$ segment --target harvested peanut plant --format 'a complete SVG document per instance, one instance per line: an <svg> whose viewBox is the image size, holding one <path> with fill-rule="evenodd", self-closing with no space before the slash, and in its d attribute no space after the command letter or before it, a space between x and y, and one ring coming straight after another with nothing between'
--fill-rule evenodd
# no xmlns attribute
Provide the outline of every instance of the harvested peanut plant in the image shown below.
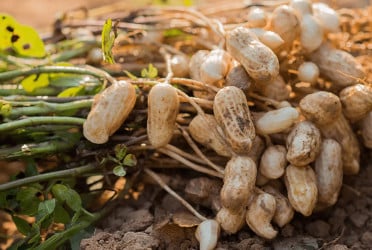
<svg viewBox="0 0 372 250"><path fill-rule="evenodd" d="M14 238L13 249L52 249L77 244L112 207L115 201L133 198L139 185L156 183L184 206L195 221L195 237L200 243L200 249L215 249L221 234L236 234L246 226L254 233L266 240L275 239L280 229L291 221L295 213L308 216L334 205L338 199L344 175L356 175L360 170L361 152L371 147L371 75L356 56L356 49L343 47L336 36L350 31L342 13L324 4L315 4L309 0L263 1L258 4L236 3L222 8L208 5L199 8L151 6L129 9L124 3L90 10L83 14L78 10L67 12L56 21L53 35L44 39L45 49L36 36L31 40L30 51L6 40L28 34L12 17L4 14L0 28L11 27L0 38L9 43L0 46L0 133L0 161L18 162L20 170L0 185L0 208L10 214L20 234ZM172 188L172 171L184 171L188 184L182 189Z"/></svg>

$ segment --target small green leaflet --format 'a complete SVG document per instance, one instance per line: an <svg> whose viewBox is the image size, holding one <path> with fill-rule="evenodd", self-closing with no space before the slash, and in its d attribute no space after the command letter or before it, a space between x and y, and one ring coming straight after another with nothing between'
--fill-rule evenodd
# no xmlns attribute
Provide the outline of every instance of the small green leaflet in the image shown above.
<svg viewBox="0 0 372 250"><path fill-rule="evenodd" d="M71 87L64 90L58 94L58 97L72 97L77 96L82 93L84 92L85 87L83 86L78 86L76 87Z"/></svg>
<svg viewBox="0 0 372 250"><path fill-rule="evenodd" d="M102 48L104 61L113 64L115 63L114 58L112 52L112 50L116 36L115 32L112 29L112 21L111 19L107 19L105 22L104 26L103 24L102 35L101 39L102 41Z"/></svg>
<svg viewBox="0 0 372 250"><path fill-rule="evenodd" d="M74 190L65 185L61 184L55 184L52 188L52 192L54 196L58 201L62 203L66 202L66 203L74 212L79 211L82 207L82 202L80 197L78 193Z"/></svg>
<svg viewBox="0 0 372 250"><path fill-rule="evenodd" d="M122 177L126 175L126 172L123 166L119 165L117 166L115 166L113 170L113 173L117 176Z"/></svg>
<svg viewBox="0 0 372 250"><path fill-rule="evenodd" d="M149 63L151 64L149 64L147 69L145 68L141 70L141 77L144 78L156 78L158 76L158 72L157 68L153 66L153 64Z"/></svg>

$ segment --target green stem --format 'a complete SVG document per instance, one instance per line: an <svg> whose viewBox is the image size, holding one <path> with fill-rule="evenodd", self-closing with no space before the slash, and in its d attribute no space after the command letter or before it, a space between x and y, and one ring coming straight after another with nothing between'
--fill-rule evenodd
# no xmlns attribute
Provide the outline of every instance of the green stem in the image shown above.
<svg viewBox="0 0 372 250"><path fill-rule="evenodd" d="M69 66L39 66L41 67L29 68L21 69L0 73L0 82L22 76L27 76L35 74L48 73L69 73L73 74L90 75L92 76L100 79L106 77L102 74L98 73L98 71L94 71L89 69Z"/></svg>
<svg viewBox="0 0 372 250"><path fill-rule="evenodd" d="M24 89L14 88L0 88L0 96L20 95L24 95L41 96L50 96L57 95L61 90L51 87L42 87L44 88L39 88L30 93L25 91Z"/></svg>
<svg viewBox="0 0 372 250"><path fill-rule="evenodd" d="M91 96L83 96L63 97L59 97L47 96L49 97L41 96L36 96L16 95L13 95L9 96L1 97L0 100L3 100L11 102L18 102L19 104L23 103L24 104L29 102L34 103L32 102L43 101L47 101L55 103L64 103L74 101L90 99L93 97ZM28 105L19 105L22 106L30 106Z"/></svg>
<svg viewBox="0 0 372 250"><path fill-rule="evenodd" d="M14 147L0 149L0 160L7 160L16 159L24 157L33 157L41 155L50 154L61 152L68 150L74 147L77 141L72 139L70 140L65 140L58 139L36 144L28 144L18 145Z"/></svg>
<svg viewBox="0 0 372 250"><path fill-rule="evenodd" d="M84 166L79 167L71 169L50 172L28 177L21 179L5 183L0 185L0 192L3 191L16 188L30 184L38 182L41 182L49 180L62 178L79 176L83 174L97 169L97 164L96 164L91 163Z"/></svg>
<svg viewBox="0 0 372 250"><path fill-rule="evenodd" d="M37 250L42 250L57 249L57 247L61 245L75 235L91 225L101 219L109 213L113 208L112 204L111 206L107 206L100 211L92 214L91 213L92 217L87 217L79 218L79 222L78 222L65 230L61 232L55 234L49 238L44 242L34 249Z"/></svg>
<svg viewBox="0 0 372 250"><path fill-rule="evenodd" d="M34 106L27 107L13 108L8 116L8 117L13 118L15 118L23 115L28 116L37 115L41 115L51 113L57 113L72 110L91 107L91 105L93 101L91 100L79 100L81 101L76 101L72 102L59 104L60 103L50 103L42 101L32 103Z"/></svg>
<svg viewBox="0 0 372 250"><path fill-rule="evenodd" d="M19 128L27 126L33 126L45 124L68 124L81 125L84 123L85 119L81 118L71 117L60 116L62 117L48 116L43 116L39 117L31 117L20 120L13 121L1 124L0 125L0 133Z"/></svg>

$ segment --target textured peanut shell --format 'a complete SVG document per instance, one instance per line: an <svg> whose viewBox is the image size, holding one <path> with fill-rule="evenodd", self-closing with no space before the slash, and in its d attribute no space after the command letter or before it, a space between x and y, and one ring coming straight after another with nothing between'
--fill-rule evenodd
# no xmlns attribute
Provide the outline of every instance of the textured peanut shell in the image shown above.
<svg viewBox="0 0 372 250"><path fill-rule="evenodd" d="M245 223L246 207L242 206L240 211L233 213L229 210L227 208L223 207L219 210L216 216L216 219L219 223L224 231L229 234L234 234L240 230L244 225Z"/></svg>
<svg viewBox="0 0 372 250"><path fill-rule="evenodd" d="M310 166L298 167L293 165L289 165L286 169L284 176L285 183L287 190L289 200L293 208L298 212L306 216L310 216L314 209L317 201L318 191L317 189L315 172L313 170Z"/></svg>
<svg viewBox="0 0 372 250"><path fill-rule="evenodd" d="M86 138L93 143L100 144L107 142L110 136L118 130L133 109L136 101L136 94L134 86L127 82L123 81L119 81L105 89L102 93L96 95L94 98L91 110L89 113L87 118L83 125L83 133Z"/></svg>
<svg viewBox="0 0 372 250"><path fill-rule="evenodd" d="M318 128L311 122L307 121L303 121L295 125L294 127L288 135L287 139L286 144L288 151L286 156L288 161L292 164L296 166L304 166L309 164L314 161L316 157L319 152L321 144L321 134Z"/></svg>
<svg viewBox="0 0 372 250"><path fill-rule="evenodd" d="M247 153L251 148L253 139L255 138L255 129L251 117L245 94L239 88L232 86L222 88L218 91L215 97L213 107L214 115L218 124L222 129L226 137L227 142L228 142L235 153Z"/></svg>
<svg viewBox="0 0 372 250"><path fill-rule="evenodd" d="M352 122L357 121L365 117L368 112L372 111L372 87L367 85L359 84L354 85L345 88L341 91L339 96L342 103L344 115Z"/></svg>
<svg viewBox="0 0 372 250"><path fill-rule="evenodd" d="M191 79L198 80L196 81L201 81L200 69L201 65L204 61L209 52L210 51L204 50L199 50L190 58L189 65L189 72Z"/></svg>
<svg viewBox="0 0 372 250"><path fill-rule="evenodd" d="M251 202L248 207L246 215L246 221L249 227L258 235L266 239L271 239L275 238L278 232L271 226L271 221L274 216L276 209L276 202L275 197L267 193L262 192L262 193L256 195Z"/></svg>
<svg viewBox="0 0 372 250"><path fill-rule="evenodd" d="M360 160L360 152L359 143L349 123L342 113L341 103L339 98L335 95L329 92L319 91L304 97L300 102L299 106L302 114L309 120L313 122L320 130L324 138L330 138L335 140L341 145L342 149L343 168L344 174L352 175L358 173L360 168L359 162Z"/></svg>
<svg viewBox="0 0 372 250"><path fill-rule="evenodd" d="M299 104L300 110L303 115L309 120L313 122L317 125L324 125L326 126L331 123L340 116L342 112L342 108L340 100L336 95L330 92L324 91L319 91L314 93L309 94L302 98Z"/></svg>
<svg viewBox="0 0 372 250"><path fill-rule="evenodd" d="M265 192L270 194L275 198L276 204L276 210L272 221L280 227L282 227L289 223L292 219L294 215L294 210L289 201L287 197L286 197L276 188L270 185L266 185L261 189Z"/></svg>
<svg viewBox="0 0 372 250"><path fill-rule="evenodd" d="M172 137L174 132L176 119L179 111L179 99L175 88L168 84L164 83L159 83L154 86L151 89L148 96L148 109L147 130L148 138L151 144L156 148L164 146L169 143Z"/></svg>
<svg viewBox="0 0 372 250"><path fill-rule="evenodd" d="M339 87L344 87L349 86L355 84L358 78L363 79L365 75L362 67L351 54L341 50L333 48L330 44L323 43L320 47L309 55L310 60L317 64L320 70L321 75L325 76L331 80L333 84Z"/></svg>
<svg viewBox="0 0 372 250"><path fill-rule="evenodd" d="M270 179L275 179L279 178L284 174L285 168L287 164L287 160L286 157L287 151L285 147L281 145L274 145L266 148L261 158L260 164L259 166L259 170L261 174Z"/></svg>
<svg viewBox="0 0 372 250"><path fill-rule="evenodd" d="M342 156L342 151L341 147L338 142L332 139L325 139L322 144L320 152L315 162L315 171L317 180L318 194L318 202L322 204L322 207L331 206L335 204L338 198L339 193L342 186L343 175Z"/></svg>
<svg viewBox="0 0 372 250"><path fill-rule="evenodd" d="M229 157L232 155L229 149L229 146L226 141L218 131L217 128L217 123L213 115L207 114L197 114L192 120L189 125L189 131L193 139L204 146L212 149L218 154L222 156Z"/></svg>
<svg viewBox="0 0 372 250"><path fill-rule="evenodd" d="M247 202L252 194L255 184L257 172L256 166L253 160L248 157L244 156L233 156L228 162L225 169L224 178L224 183L220 194L222 207L223 206L228 209L232 213L238 213L241 209Z"/></svg>
<svg viewBox="0 0 372 250"><path fill-rule="evenodd" d="M362 141L365 147L372 149L372 111L368 113L365 118L362 119L361 124L361 129Z"/></svg>
<svg viewBox="0 0 372 250"><path fill-rule="evenodd" d="M228 32L226 36L226 46L227 50L235 59L241 63L251 78L259 82L264 82L269 81L275 78L279 73L279 63L278 59L273 51L265 45L259 41L256 35L251 31L247 28L242 27L238 27Z"/></svg>
<svg viewBox="0 0 372 250"><path fill-rule="evenodd" d="M273 99L277 101L283 101L288 99L290 95L291 89L291 87L285 83L284 79L279 75L276 77L271 81L264 84L258 84L254 87L256 87L258 92L267 97Z"/></svg>

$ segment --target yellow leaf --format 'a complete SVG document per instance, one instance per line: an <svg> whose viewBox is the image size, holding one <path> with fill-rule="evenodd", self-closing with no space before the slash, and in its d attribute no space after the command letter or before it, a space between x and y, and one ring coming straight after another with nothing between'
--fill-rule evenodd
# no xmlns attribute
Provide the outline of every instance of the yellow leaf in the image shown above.
<svg viewBox="0 0 372 250"><path fill-rule="evenodd" d="M14 18L9 15L1 13L0 14L0 50L5 50L10 47L12 47L11 39L15 26L18 24Z"/></svg>
<svg viewBox="0 0 372 250"><path fill-rule="evenodd" d="M13 47L16 53L22 56L29 57L38 57L36 58L44 57L46 54L44 44L38 34L32 27L24 25L19 25L15 27L12 37L11 38L11 39Z"/></svg>
<svg viewBox="0 0 372 250"><path fill-rule="evenodd" d="M21 81L21 84L25 91L28 92L33 92L35 89L45 87L49 85L49 78L48 74L40 74L38 75L31 75L25 78Z"/></svg>

